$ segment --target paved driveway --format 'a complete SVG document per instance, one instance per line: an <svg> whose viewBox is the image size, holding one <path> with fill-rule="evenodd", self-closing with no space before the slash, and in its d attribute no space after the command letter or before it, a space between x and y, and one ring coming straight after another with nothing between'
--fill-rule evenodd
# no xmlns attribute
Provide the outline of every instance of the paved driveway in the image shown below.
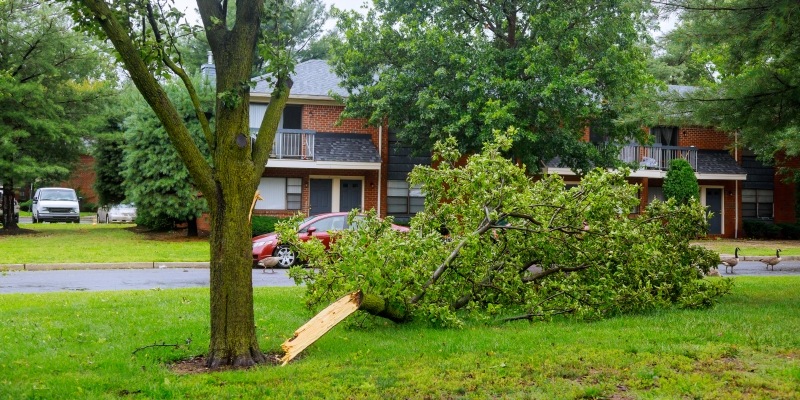
<svg viewBox="0 0 800 400"><path fill-rule="evenodd" d="M726 277L745 276L771 276L794 275L800 275L800 260L790 259L792 260L785 260L775 266L773 271L771 266L769 270L766 269L764 264L758 261L740 261L733 269L733 273L725 273L725 266L720 264L718 268L721 275Z"/></svg>

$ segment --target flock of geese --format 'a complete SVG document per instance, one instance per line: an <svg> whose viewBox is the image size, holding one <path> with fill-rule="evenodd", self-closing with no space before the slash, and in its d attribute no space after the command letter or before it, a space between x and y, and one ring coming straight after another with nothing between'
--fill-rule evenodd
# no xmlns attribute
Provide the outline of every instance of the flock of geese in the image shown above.
<svg viewBox="0 0 800 400"><path fill-rule="evenodd" d="M739 253L740 249L736 246L734 257L722 259L720 263L726 266L726 273L728 272L728 268L730 268L730 273L733 273L733 268L738 264L739 260ZM771 257L763 258L759 261L765 264L765 268L770 269L774 271L774 266L781 262L780 252L783 250L777 248L775 257Z"/></svg>

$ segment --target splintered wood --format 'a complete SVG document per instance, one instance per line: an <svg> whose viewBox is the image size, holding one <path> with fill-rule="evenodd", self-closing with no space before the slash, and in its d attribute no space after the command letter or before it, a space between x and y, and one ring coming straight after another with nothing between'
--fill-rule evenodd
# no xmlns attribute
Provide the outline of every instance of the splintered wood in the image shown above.
<svg viewBox="0 0 800 400"><path fill-rule="evenodd" d="M362 301L362 295L361 291L356 291L345 296L328 306L305 324L295 331L294 336L282 344L282 348L285 354L281 360L283 365L285 365L299 354L306 348L312 344L340 322L359 309Z"/></svg>

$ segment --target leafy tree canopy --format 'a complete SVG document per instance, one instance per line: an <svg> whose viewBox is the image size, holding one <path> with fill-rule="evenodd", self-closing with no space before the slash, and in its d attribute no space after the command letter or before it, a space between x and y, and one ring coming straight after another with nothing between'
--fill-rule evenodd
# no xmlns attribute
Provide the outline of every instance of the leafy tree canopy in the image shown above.
<svg viewBox="0 0 800 400"><path fill-rule="evenodd" d="M697 50L694 56L701 63L713 67L714 79L702 80L704 89L679 100L686 111L691 113L694 121L718 127L729 132L739 131L742 145L753 150L763 159L769 161L784 152L789 155L800 155L800 68L800 33L798 21L800 14L800 3L789 0L770 1L734 0L722 3L709 0L683 0L670 3L680 12L681 20L678 34L669 38L672 44L691 40Z"/></svg>
<svg viewBox="0 0 800 400"><path fill-rule="evenodd" d="M0 177L5 193L13 193L15 186L32 182L41 186L66 178L72 163L83 149L83 139L92 135L96 121L93 116L110 91L110 85L104 82L111 70L101 51L98 43L72 29L73 23L64 11L45 2L34 0L11 0L0 2L0 98ZM4 215L11 216L12 196L5 196ZM16 224L6 221L4 228L15 228Z"/></svg>
<svg viewBox="0 0 800 400"><path fill-rule="evenodd" d="M125 128L124 163L120 165L127 199L137 204L137 223L154 229L165 228L172 228L174 224L194 220L207 209L205 200L198 196L199 192L176 150L171 144L164 128L152 110L137 93L130 93L129 102L125 107L130 112L124 123ZM165 90L197 143L201 143L201 150L210 163L210 153L208 147L203 145L202 132L193 104L180 83L174 80L165 83ZM206 110L209 123L214 124L214 92L210 82L202 77L193 80L202 107Z"/></svg>
<svg viewBox="0 0 800 400"><path fill-rule="evenodd" d="M625 174L597 169L588 173L577 187L567 189L559 176L547 176L534 182L521 167L501 155L512 144L513 130L488 143L482 153L469 156L464 165L456 164L461 157L452 138L436 147L437 168L417 166L410 176L411 184L422 184L426 195L424 211L412 218L410 232L396 232L374 216L358 223L358 229L344 232L326 253L318 241L295 243L312 268L293 267L290 274L306 286L309 306L325 305L347 293L361 289L369 298L367 312L397 321L417 318L443 325L457 325L471 311L482 318L537 319L567 314L590 319L669 306L702 307L710 305L731 288L729 279L701 280L703 273L716 266L720 256L689 242L706 233L705 210L698 202L683 205L673 200L651 203L638 218L629 218L627 211L639 203L636 186L625 183ZM297 241L296 225L283 225L281 237Z"/></svg>
<svg viewBox="0 0 800 400"><path fill-rule="evenodd" d="M648 2L634 1L601 2L583 1L411 1L381 0L366 16L354 12L338 14L343 41L334 45L331 60L349 94L345 117L367 117L371 123L377 124L387 119L398 131L401 139L422 151L429 151L435 141L451 136L457 137L462 150L479 151L483 142L491 140L494 128L504 130L512 125L519 127L510 153L522 160L533 170L557 155L571 167L588 171L592 165L609 165L617 160L614 146L598 148L581 141L588 123L603 131L610 144L627 142L635 137L645 140L637 122L620 126L616 120L626 109L628 98L642 91L651 80L645 67L646 22L653 16Z"/></svg>

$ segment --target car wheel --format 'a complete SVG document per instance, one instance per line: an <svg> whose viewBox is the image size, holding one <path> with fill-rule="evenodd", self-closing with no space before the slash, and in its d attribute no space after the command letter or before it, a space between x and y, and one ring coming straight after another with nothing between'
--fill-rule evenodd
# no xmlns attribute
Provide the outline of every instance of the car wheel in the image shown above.
<svg viewBox="0 0 800 400"><path fill-rule="evenodd" d="M279 259L278 266L282 268L288 268L295 264L296 260L296 256L289 246L279 246L275 251L273 255Z"/></svg>
<svg viewBox="0 0 800 400"><path fill-rule="evenodd" d="M33 214L32 215L32 223L35 224L39 222L37 217L35 213Z"/></svg>

